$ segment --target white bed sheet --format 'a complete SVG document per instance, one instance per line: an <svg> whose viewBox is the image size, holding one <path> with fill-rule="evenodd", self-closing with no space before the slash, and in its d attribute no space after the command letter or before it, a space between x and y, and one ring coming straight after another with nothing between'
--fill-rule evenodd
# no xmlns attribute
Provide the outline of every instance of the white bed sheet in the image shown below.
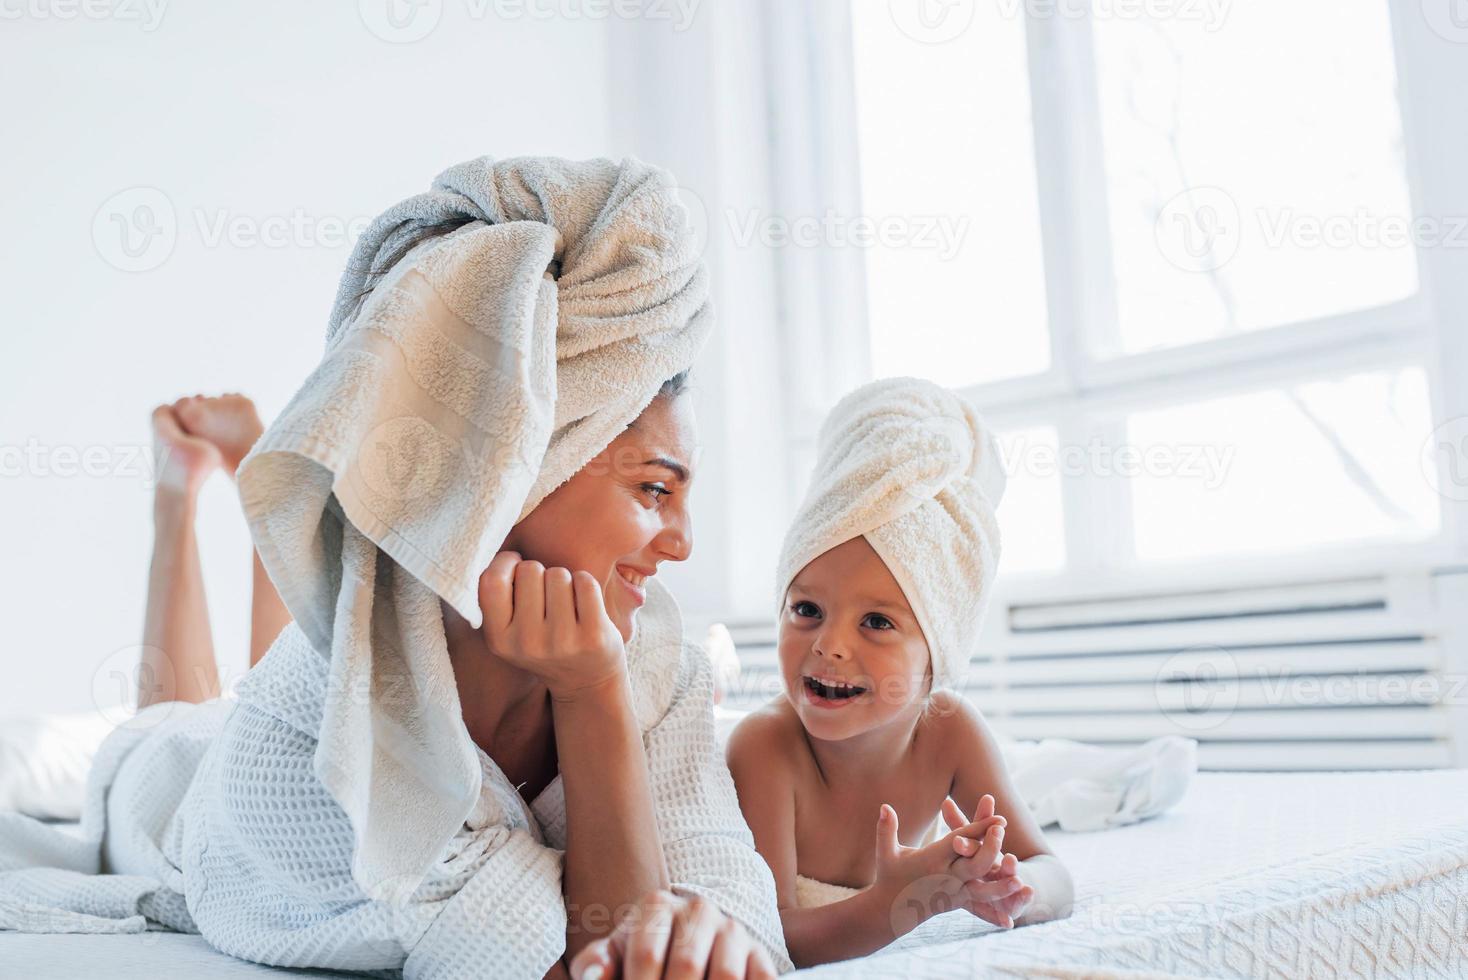
<svg viewBox="0 0 1468 980"><path fill-rule="evenodd" d="M1078 907L1071 919L1000 933L961 912L938 917L879 955L801 973L814 978L858 977L921 980L967 976L1121 977L1182 976L1225 977L1468 977L1468 769L1432 772L1277 774L1200 774L1181 805L1162 817L1132 826L1095 833L1048 835L1077 880ZM336 972L280 970L243 962L214 952L199 937L157 933L128 936L31 936L0 933L0 977L69 978L97 975L120 980L158 980L163 977L347 976Z"/></svg>
<svg viewBox="0 0 1468 980"><path fill-rule="evenodd" d="M889 977L916 980L962 976L1124 977L1155 976L1244 977L1468 977L1468 770L1284 774L1200 773L1182 803L1159 818L1123 828L1084 834L1051 833L1048 838L1077 881L1077 906L1072 918L1002 933L963 912L939 916L876 956L806 972L812 978Z"/></svg>

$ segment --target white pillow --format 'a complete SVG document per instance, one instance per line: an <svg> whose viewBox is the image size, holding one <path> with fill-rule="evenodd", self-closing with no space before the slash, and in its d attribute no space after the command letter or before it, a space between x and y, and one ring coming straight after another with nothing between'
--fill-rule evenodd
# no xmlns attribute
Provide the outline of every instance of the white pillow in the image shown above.
<svg viewBox="0 0 1468 980"><path fill-rule="evenodd" d="M80 818L88 773L98 747L115 726L99 711L88 711L74 714L0 718L0 811L14 810L42 819L75 820Z"/></svg>

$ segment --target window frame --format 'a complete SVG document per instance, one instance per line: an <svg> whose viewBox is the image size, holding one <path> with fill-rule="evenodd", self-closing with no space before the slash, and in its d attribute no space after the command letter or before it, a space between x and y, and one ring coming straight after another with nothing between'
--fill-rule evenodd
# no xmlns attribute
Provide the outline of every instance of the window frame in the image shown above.
<svg viewBox="0 0 1468 980"><path fill-rule="evenodd" d="M1442 360L1460 360L1464 350L1441 341L1455 313L1468 322L1468 292L1460 287L1441 296L1434 287L1446 260L1417 245L1418 292L1390 304L1165 349L1096 357L1088 340L1115 334L1117 310L1091 20L1086 17L1037 16L1022 3L1025 30L1051 364L1043 373L968 386L961 390L1000 431L1041 424L1056 426L1060 445L1119 444L1125 439L1124 412L1243 391L1276 381L1300 381L1366 367L1417 365L1427 368L1435 424L1468 411L1462 396L1445 383L1453 368ZM775 30L806 29L809 43L795 45L806 57L800 73L814 85L807 102L825 121L804 161L821 160L822 169L805 180L841 188L835 204L859 211L860 162L855 139L851 28L847 3L823 4L818 16L782 13L779 3L765 9ZM1132 553L1129 492L1125 481L1087 477L1063 481L1066 557L1063 570L1010 576L1024 592L1030 587L1090 581L1098 574L1141 582L1175 576L1185 568L1117 560ZM1412 214L1452 214L1454 200L1429 193L1419 163L1424 131L1453 117L1450 100L1436 100L1412 74L1424 61L1441 70L1450 58L1407 5L1388 1L1405 151L1405 175ZM1443 498L1441 533L1427 542L1351 543L1305 555L1286 554L1209 561L1215 576L1256 576L1307 568L1375 569L1405 561L1439 564L1468 561L1468 521L1462 504ZM808 453L830 397L808 390L788 405L790 453ZM840 323L787 323L796 334L820 330L820 344L830 344L840 329L844 345L871 345L865 313L849 314ZM829 387L844 391L870 378L869 365L848 359L830 372ZM770 79L788 93L792 76L777 50ZM856 306L865 307L864 262L841 271L856 276ZM1468 85L1468 55L1461 51L1449 74ZM776 132L787 131L781 98L772 104ZM787 163L776 141L773 164L778 177Z"/></svg>

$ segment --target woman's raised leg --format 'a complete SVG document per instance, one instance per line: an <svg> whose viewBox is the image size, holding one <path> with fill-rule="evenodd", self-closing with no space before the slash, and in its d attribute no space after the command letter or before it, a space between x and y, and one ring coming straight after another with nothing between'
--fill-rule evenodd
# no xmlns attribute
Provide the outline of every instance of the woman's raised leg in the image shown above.
<svg viewBox="0 0 1468 980"><path fill-rule="evenodd" d="M264 430L252 401L239 393L229 393L221 396L207 398L200 396L183 399L177 404L177 417L186 434L206 440L219 451L221 468L232 478L242 460ZM250 667L258 662L291 618L284 604L265 571L258 553L252 548L252 569Z"/></svg>
<svg viewBox="0 0 1468 980"><path fill-rule="evenodd" d="M157 475L154 502L154 546L150 563L141 660L138 678L138 708L166 701L202 702L219 695L219 683L195 530L198 490L222 460L213 444L184 432L176 415L175 405L158 406L152 417Z"/></svg>

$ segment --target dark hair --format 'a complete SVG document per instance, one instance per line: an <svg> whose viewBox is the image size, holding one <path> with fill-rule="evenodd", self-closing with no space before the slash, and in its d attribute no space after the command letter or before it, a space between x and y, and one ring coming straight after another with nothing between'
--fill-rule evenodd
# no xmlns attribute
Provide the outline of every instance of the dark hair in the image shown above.
<svg viewBox="0 0 1468 980"><path fill-rule="evenodd" d="M685 369L664 381L659 389L656 397L662 397L673 398L686 392L689 388L691 369Z"/></svg>
<svg viewBox="0 0 1468 980"><path fill-rule="evenodd" d="M386 250L381 250L369 267L359 270L365 276L362 287L351 299L351 307L346 319L355 318L363 303L382 278L410 251L418 245L430 239L446 235L477 219L464 213L439 222L424 224L411 224L407 223L385 236L385 242L399 236Z"/></svg>

